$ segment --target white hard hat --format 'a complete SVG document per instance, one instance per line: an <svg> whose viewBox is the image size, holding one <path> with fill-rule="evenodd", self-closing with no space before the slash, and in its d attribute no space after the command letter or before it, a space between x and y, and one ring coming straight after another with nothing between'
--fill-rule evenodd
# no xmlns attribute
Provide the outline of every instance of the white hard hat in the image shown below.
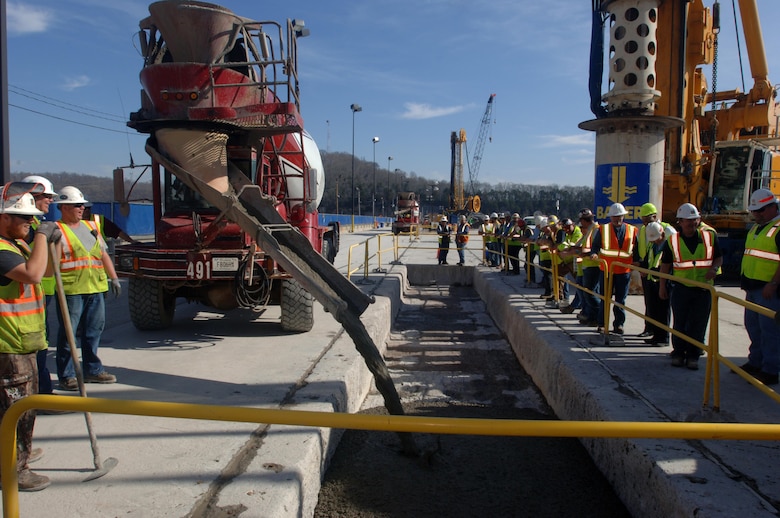
<svg viewBox="0 0 780 518"><path fill-rule="evenodd" d="M78 188L71 186L66 186L61 189L55 201L60 204L88 204L89 202L85 199L83 194Z"/></svg>
<svg viewBox="0 0 780 518"><path fill-rule="evenodd" d="M548 225L548 219L545 217L540 217L539 220L538 226L540 227L544 227Z"/></svg>
<svg viewBox="0 0 780 518"><path fill-rule="evenodd" d="M442 222L448 222L448 220L446 216L442 216L440 220Z"/></svg>
<svg viewBox="0 0 780 518"><path fill-rule="evenodd" d="M54 191L52 182L45 178L41 176L37 175L31 175L24 178L21 182L32 183L38 183L44 186L44 190L43 194L46 194L55 196L58 194Z"/></svg>
<svg viewBox="0 0 780 518"><path fill-rule="evenodd" d="M767 189L762 188L755 191L751 194L748 209L750 211L755 211L773 203L777 203L774 193Z"/></svg>
<svg viewBox="0 0 780 518"><path fill-rule="evenodd" d="M22 194L19 196L13 196L6 199L4 197L0 205L0 213L31 216L39 216L44 214L41 210L37 209L33 195L28 192Z"/></svg>
<svg viewBox="0 0 780 518"><path fill-rule="evenodd" d="M678 209L676 215L677 219L696 219L700 217L700 214L696 206L690 203L683 203Z"/></svg>
<svg viewBox="0 0 780 518"><path fill-rule="evenodd" d="M615 203L610 206L608 213L608 217L614 217L623 216L629 213L621 203Z"/></svg>
<svg viewBox="0 0 780 518"><path fill-rule="evenodd" d="M653 242L657 240L661 237L664 230L661 224L657 222L652 222L646 226L646 238L648 242Z"/></svg>
<svg viewBox="0 0 780 518"><path fill-rule="evenodd" d="M496 219L498 218L498 214L495 212L494 212L489 215L490 219Z"/></svg>

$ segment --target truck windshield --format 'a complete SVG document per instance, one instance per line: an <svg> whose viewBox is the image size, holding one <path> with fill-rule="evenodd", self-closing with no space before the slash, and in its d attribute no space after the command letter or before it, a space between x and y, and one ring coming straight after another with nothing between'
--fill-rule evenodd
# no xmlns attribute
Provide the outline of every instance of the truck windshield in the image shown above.
<svg viewBox="0 0 780 518"><path fill-rule="evenodd" d="M211 205L196 192L192 190L179 179L168 171L166 170L163 177L164 205L164 213L190 213L193 211L202 211L205 209L212 209L216 211Z"/></svg>
<svg viewBox="0 0 780 518"><path fill-rule="evenodd" d="M713 188L713 200L717 200L717 212L740 211L745 211L746 189L754 190L765 186L767 173L764 161L766 154L762 148L748 145L723 147L719 149L715 165L717 172Z"/></svg>

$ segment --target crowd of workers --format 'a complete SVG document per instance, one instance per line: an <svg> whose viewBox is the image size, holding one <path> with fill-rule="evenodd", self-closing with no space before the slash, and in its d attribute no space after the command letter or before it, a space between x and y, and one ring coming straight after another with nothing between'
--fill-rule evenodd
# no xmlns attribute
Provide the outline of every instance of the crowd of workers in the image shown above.
<svg viewBox="0 0 780 518"><path fill-rule="evenodd" d="M517 213L510 215L492 213L479 230L485 249L484 265L503 269L510 275L520 275L520 249L526 249L524 262L529 286L542 288L546 307L557 308L565 314L579 310L577 317L581 325L595 327L599 333L623 335L626 318L625 306L631 280L631 265L649 270L640 274L646 317L664 325L658 326L648 319L640 336L649 346L666 347L670 342L669 326L691 340L671 334L671 366L697 370L702 351L694 342L705 343L705 334L710 319L712 298L705 286L714 284L714 280L721 272L723 258L716 231L703 222L698 208L690 203L682 204L677 210L675 224L660 221L657 209L652 203L642 204L640 211L641 225L631 225L624 220L628 212L622 204L616 203L609 207L606 222L599 224L589 208L580 210L577 224L571 219L535 214L533 226ZM741 286L746 292L746 300L774 311L780 310L780 252L780 219L777 200L770 190L760 188L751 195L749 210L756 222L747 235L741 267ZM743 320L750 339L747 362L741 368L765 385L777 385L780 368L780 326L772 319L746 308ZM613 299L611 329L605 321L604 297ZM568 277L578 286L570 302ZM553 286L552 269L557 270L558 285ZM535 271L535 259L541 267L541 277ZM611 293L605 294L606 285L611 286ZM605 270L611 282L605 282ZM670 279L652 272L670 275Z"/></svg>
<svg viewBox="0 0 780 518"><path fill-rule="evenodd" d="M56 339L55 363L60 390L75 391L79 388L70 347L71 340L80 348L83 381L95 383L116 383L116 377L105 370L98 356L98 349L105 322L105 294L110 290L117 298L121 292L121 286L108 253L105 235L107 220L100 216L85 218L84 212L89 203L80 190L73 186L64 186L56 192L49 179L34 175L3 186L0 202L0 337L0 419L13 402L33 393L53 394L53 385L47 363L50 338L46 316L51 299L55 298L59 330ZM48 477L32 472L28 466L44 454L40 448L31 448L36 411L29 411L20 419L17 431L17 467L19 491L38 491L50 485ZM51 205L57 203L61 214L59 221L45 221ZM69 336L62 315L68 316L73 336ZM61 290L63 297L54 297L56 289ZM57 282L55 271L60 274Z"/></svg>

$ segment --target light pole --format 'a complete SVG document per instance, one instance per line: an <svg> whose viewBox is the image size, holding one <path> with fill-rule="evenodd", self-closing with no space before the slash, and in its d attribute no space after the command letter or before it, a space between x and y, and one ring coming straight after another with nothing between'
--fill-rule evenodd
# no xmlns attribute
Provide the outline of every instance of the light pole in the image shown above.
<svg viewBox="0 0 780 518"><path fill-rule="evenodd" d="M362 215L361 214L361 204L360 191L360 187L356 188L357 194L357 206L358 216Z"/></svg>
<svg viewBox="0 0 780 518"><path fill-rule="evenodd" d="M358 104L353 104L350 106L352 113L352 163L351 186L351 232L355 232L355 113L363 110Z"/></svg>
<svg viewBox="0 0 780 518"><path fill-rule="evenodd" d="M387 157L388 162L387 173L387 187L386 196L389 203L390 200L391 193L390 190L390 163L393 159L392 155ZM387 214L384 214L384 207L383 209L383 216Z"/></svg>
<svg viewBox="0 0 780 518"><path fill-rule="evenodd" d="M372 221L375 227L376 225L375 205L376 195L376 144L380 141L380 137L372 137L373 149L373 178L372 201Z"/></svg>

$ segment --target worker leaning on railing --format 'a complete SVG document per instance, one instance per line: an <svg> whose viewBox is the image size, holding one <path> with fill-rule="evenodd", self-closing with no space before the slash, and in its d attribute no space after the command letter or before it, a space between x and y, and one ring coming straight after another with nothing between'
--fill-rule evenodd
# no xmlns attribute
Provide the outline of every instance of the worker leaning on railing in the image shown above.
<svg viewBox="0 0 780 518"><path fill-rule="evenodd" d="M741 287L746 293L746 300L779 312L780 308L780 219L777 200L772 192L767 189L759 189L752 194L748 208L756 222L747 235L741 269ZM780 328L775 320L746 309L744 317L745 327L750 338L748 361L741 368L766 385L778 385L778 371L780 371Z"/></svg>
<svg viewBox="0 0 780 518"><path fill-rule="evenodd" d="M582 231L580 227L575 225L571 219L567 218L561 221L561 229L558 233L556 240L557 248L558 253L553 257L558 264L559 293L564 295L561 301L559 308L563 313L569 314L580 307L579 295L575 295L575 301L568 303L568 284L564 282L565 275L570 275L576 277L578 266L578 255L577 250L573 249L582 237Z"/></svg>
<svg viewBox="0 0 780 518"><path fill-rule="evenodd" d="M677 217L681 230L665 242L662 252L660 271L667 274L671 272L675 278L712 284L722 263L722 256L716 232L699 228L700 216L698 209L693 204L685 203L678 208ZM659 284L659 298L669 299L674 319L674 329L694 340L704 343L706 330L710 317L712 298L709 290L676 282L670 295L666 279L660 279ZM692 370L698 370L698 360L702 353L700 348L683 338L674 334L672 341L671 365L677 367L684 366Z"/></svg>

